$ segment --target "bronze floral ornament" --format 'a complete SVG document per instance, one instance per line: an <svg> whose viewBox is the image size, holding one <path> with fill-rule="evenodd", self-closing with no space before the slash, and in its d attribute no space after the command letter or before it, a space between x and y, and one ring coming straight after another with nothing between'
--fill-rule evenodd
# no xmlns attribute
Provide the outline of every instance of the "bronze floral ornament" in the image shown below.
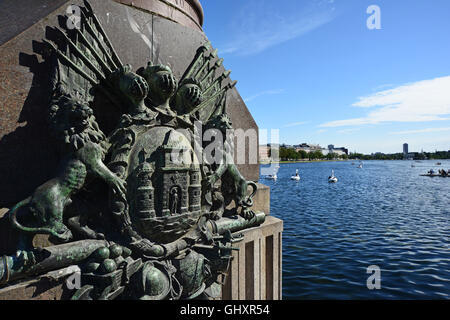
<svg viewBox="0 0 450 320"><path fill-rule="evenodd" d="M228 138L233 126L226 112L226 93L237 84L229 79L230 71L222 71L222 61L208 43L200 47L181 79L176 79L169 66L149 64L134 72L131 66L123 64L89 4L87 0L81 10L81 27L67 30L55 26L43 41L47 47L42 57L51 62L53 91L48 110L49 131L53 133L55 146L61 153L61 165L55 177L35 190L29 198L17 204L8 213L11 223L22 235L16 255L3 257L0 261L0 284L7 284L12 281L74 265L81 269L82 286L73 295L73 299L141 299L145 300L211 298L219 295L221 275L226 275L231 259L232 243L241 239L239 231L262 224L265 220L265 213L251 211L257 184L245 180L234 163L232 139ZM215 151L217 162L208 161L204 154L208 146L201 139L196 126L203 130L214 130L223 137L222 146ZM31 239L36 234L50 234L55 245L44 249L33 247Z"/></svg>

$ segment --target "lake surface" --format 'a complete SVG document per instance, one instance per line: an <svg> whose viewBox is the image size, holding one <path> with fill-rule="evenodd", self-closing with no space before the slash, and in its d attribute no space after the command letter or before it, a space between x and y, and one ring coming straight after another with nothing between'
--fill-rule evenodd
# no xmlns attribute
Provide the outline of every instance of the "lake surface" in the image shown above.
<svg viewBox="0 0 450 320"><path fill-rule="evenodd" d="M443 166L435 166L436 160L419 162L409 161L365 161L362 169L357 168L358 162L329 162L280 164L277 181L261 179L261 183L271 187L271 215L284 220L283 247L283 299L450 299L450 178L434 178L418 176L432 168L436 171L440 168L450 169L450 160L439 160ZM367 267L377 265L381 271L381 289L368 290L366 281L373 273L367 274ZM327 179L333 168L340 182L331 185ZM298 168L302 181L289 180Z"/></svg>

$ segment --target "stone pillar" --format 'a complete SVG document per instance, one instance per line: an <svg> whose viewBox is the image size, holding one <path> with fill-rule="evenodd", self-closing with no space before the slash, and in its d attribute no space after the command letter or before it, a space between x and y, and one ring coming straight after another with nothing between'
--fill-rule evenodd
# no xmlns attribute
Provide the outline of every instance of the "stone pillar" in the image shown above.
<svg viewBox="0 0 450 320"><path fill-rule="evenodd" d="M268 216L265 223L259 227L246 230L242 232L244 236L244 240L233 245L240 250L233 252L233 260L224 284L222 290L222 300L282 300L282 238L283 222L275 217Z"/></svg>

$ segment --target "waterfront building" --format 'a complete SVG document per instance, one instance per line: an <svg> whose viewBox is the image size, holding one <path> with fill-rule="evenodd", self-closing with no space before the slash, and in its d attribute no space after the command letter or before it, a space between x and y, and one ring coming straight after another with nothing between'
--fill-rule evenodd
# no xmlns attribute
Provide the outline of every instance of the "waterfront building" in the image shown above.
<svg viewBox="0 0 450 320"><path fill-rule="evenodd" d="M322 151L323 154L326 155L330 153L333 153L338 155L339 156L348 155L348 149L343 147L336 148L334 145L330 144L329 146L328 144L328 150L324 149Z"/></svg>
<svg viewBox="0 0 450 320"><path fill-rule="evenodd" d="M327 155L330 153L334 153L340 156L344 155L348 155L348 149L343 147L337 148L333 145L328 145L328 148L323 148L319 145L317 144L313 144L303 143L298 145L294 145L293 148L297 151L295 152L304 151L308 153L309 153L317 151L321 151L323 155Z"/></svg>
<svg viewBox="0 0 450 320"><path fill-rule="evenodd" d="M303 143L302 144L293 146L296 151L298 152L302 150L308 153L313 152L318 150L322 151L324 149L319 145L315 144L311 144Z"/></svg>
<svg viewBox="0 0 450 320"><path fill-rule="evenodd" d="M259 148L259 161L264 162L268 162L271 160L270 153L271 146L269 145L260 145Z"/></svg>
<svg viewBox="0 0 450 320"><path fill-rule="evenodd" d="M335 153L339 155L348 155L349 153L348 149L343 147L339 147L341 148L334 148L330 151L334 153Z"/></svg>
<svg viewBox="0 0 450 320"><path fill-rule="evenodd" d="M259 145L259 161L262 162L270 162L274 161L274 156L276 158L278 157L280 147L287 148L292 148L292 147L284 145L282 145L274 143L269 143L267 144ZM278 159L275 159L276 162L277 160Z"/></svg>

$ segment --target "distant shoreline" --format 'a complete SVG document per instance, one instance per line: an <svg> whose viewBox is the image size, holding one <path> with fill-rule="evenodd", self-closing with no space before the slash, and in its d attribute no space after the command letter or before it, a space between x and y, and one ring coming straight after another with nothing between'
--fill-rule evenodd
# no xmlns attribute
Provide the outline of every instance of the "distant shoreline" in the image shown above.
<svg viewBox="0 0 450 320"><path fill-rule="evenodd" d="M450 160L450 159L438 159L418 160L406 160L388 159L384 160L384 159L361 160L350 160L352 159L345 160L341 159L337 159L335 160L299 160L287 161L267 162L259 162L260 165L280 164L301 163L305 163L326 162L353 162L376 161L401 161L410 162L415 161L413 162L422 161L441 161Z"/></svg>
<svg viewBox="0 0 450 320"><path fill-rule="evenodd" d="M323 162L349 162L352 160L297 160L293 161L287 161L269 162L260 162L259 164L263 165L278 164L298 163L304 163ZM354 160L357 161L359 160Z"/></svg>

